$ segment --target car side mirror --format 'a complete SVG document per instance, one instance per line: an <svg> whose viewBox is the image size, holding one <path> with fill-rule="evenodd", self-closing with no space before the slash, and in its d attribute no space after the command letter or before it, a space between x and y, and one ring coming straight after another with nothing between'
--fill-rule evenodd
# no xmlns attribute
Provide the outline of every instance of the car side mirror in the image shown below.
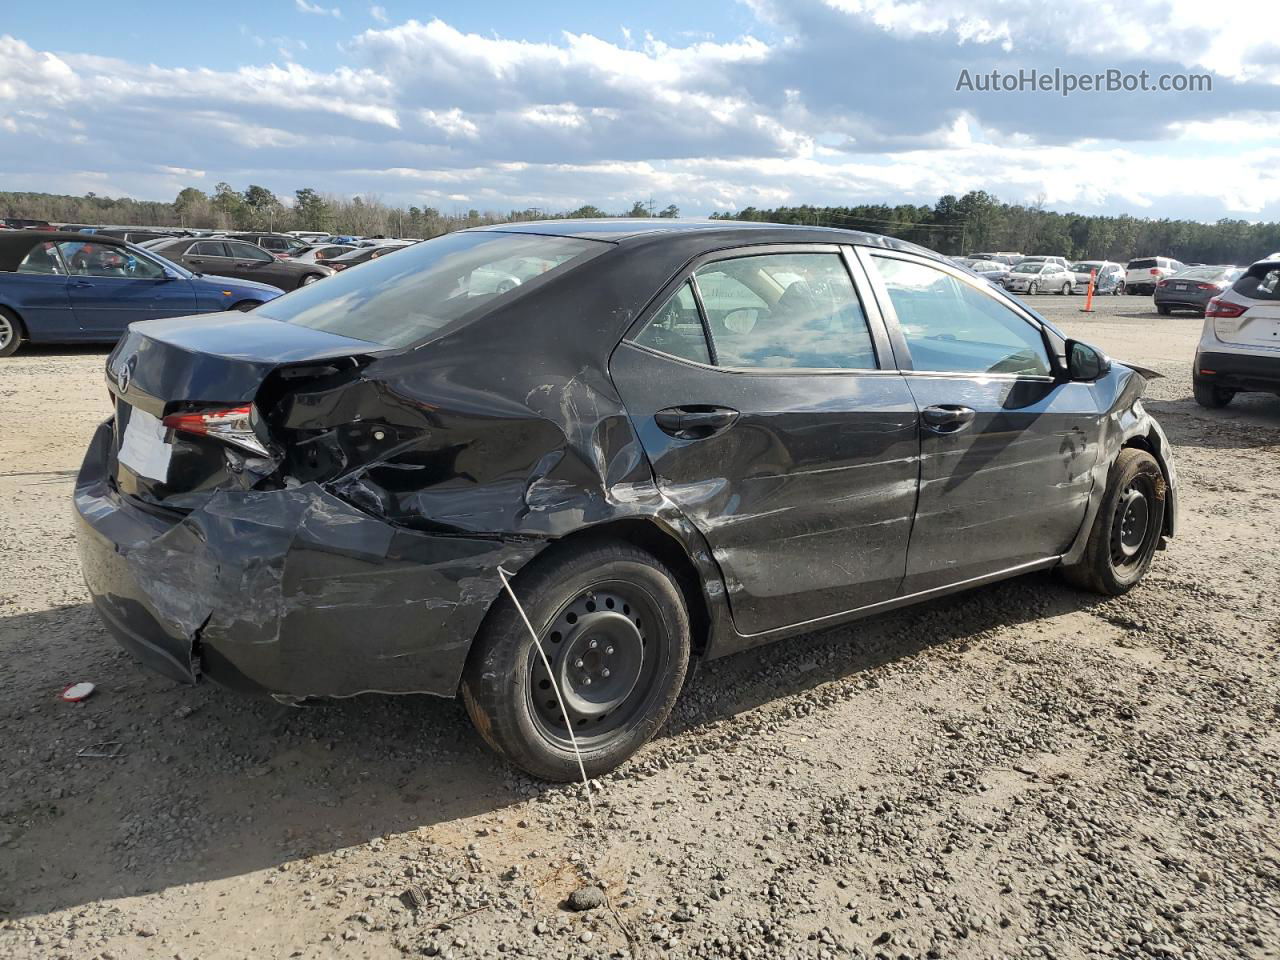
<svg viewBox="0 0 1280 960"><path fill-rule="evenodd" d="M1111 362L1100 350L1088 344L1074 340L1068 340L1066 344L1068 379L1077 382L1093 382L1106 375L1111 370Z"/></svg>

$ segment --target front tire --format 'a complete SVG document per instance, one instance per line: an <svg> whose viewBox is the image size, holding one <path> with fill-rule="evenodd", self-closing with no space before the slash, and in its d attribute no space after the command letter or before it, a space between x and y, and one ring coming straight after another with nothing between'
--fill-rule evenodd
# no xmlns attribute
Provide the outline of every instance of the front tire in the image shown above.
<svg viewBox="0 0 1280 960"><path fill-rule="evenodd" d="M1113 290L1113 295L1123 295L1125 292L1125 285L1123 282L1119 282Z"/></svg>
<svg viewBox="0 0 1280 960"><path fill-rule="evenodd" d="M1072 285L1069 283L1064 283L1060 291L1063 296L1072 295Z"/></svg>
<svg viewBox="0 0 1280 960"><path fill-rule="evenodd" d="M560 688L587 775L595 778L621 764L653 737L667 718L683 683L691 650L689 617L675 577L658 559L629 544L603 540L564 548L536 560L511 584L551 663L550 676L516 607L504 590L484 620L464 670L461 691L466 708L479 734L507 760L536 777L554 781L576 781L581 774L555 690Z"/></svg>
<svg viewBox="0 0 1280 960"><path fill-rule="evenodd" d="M1033 282L1028 287L1028 295L1033 296L1038 295L1039 290L1038 284Z"/></svg>
<svg viewBox="0 0 1280 960"><path fill-rule="evenodd" d="M0 307L0 358L12 356L20 347L25 334L22 324L18 317L8 309Z"/></svg>
<svg viewBox="0 0 1280 960"><path fill-rule="evenodd" d="M1211 384L1193 380L1193 395L1198 405L1210 409L1219 409L1228 405L1235 396L1236 391Z"/></svg>
<svg viewBox="0 0 1280 960"><path fill-rule="evenodd" d="M314 273L309 273L300 278L299 287L309 285L321 279L323 275Z"/></svg>
<svg viewBox="0 0 1280 960"><path fill-rule="evenodd" d="M1117 596L1129 591L1145 574L1162 537L1167 487L1158 463L1150 453L1136 448L1124 448L1109 470L1108 482L1083 555L1078 563L1063 568L1064 576L1076 586L1109 596Z"/></svg>

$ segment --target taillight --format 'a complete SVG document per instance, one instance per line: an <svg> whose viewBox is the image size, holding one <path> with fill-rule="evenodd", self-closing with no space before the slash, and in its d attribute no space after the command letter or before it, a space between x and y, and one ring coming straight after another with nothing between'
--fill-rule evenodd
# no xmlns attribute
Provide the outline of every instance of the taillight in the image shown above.
<svg viewBox="0 0 1280 960"><path fill-rule="evenodd" d="M1199 283L1196 285L1199 290L1216 290L1221 291L1225 285L1221 284Z"/></svg>
<svg viewBox="0 0 1280 960"><path fill-rule="evenodd" d="M237 407L217 410L166 415L161 421L165 427L182 433L212 437L262 456L269 456L269 452L257 436L252 424L253 410L251 404Z"/></svg>
<svg viewBox="0 0 1280 960"><path fill-rule="evenodd" d="M1205 313L1207 317L1224 318L1238 318L1246 311L1247 307L1227 301L1223 301L1220 297L1215 297L1207 302Z"/></svg>
<svg viewBox="0 0 1280 960"><path fill-rule="evenodd" d="M347 268L350 265L348 264L334 262L325 264L335 271L340 271Z"/></svg>
<svg viewBox="0 0 1280 960"><path fill-rule="evenodd" d="M1156 283L1156 287L1166 287L1168 282L1167 280L1161 279Z"/></svg>
<svg viewBox="0 0 1280 960"><path fill-rule="evenodd" d="M1149 273L1153 276L1159 276L1160 272L1158 268L1150 268Z"/></svg>

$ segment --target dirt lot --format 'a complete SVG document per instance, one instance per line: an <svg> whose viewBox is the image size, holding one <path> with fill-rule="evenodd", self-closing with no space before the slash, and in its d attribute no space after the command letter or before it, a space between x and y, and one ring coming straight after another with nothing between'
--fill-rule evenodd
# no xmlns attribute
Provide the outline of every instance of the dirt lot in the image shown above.
<svg viewBox="0 0 1280 960"><path fill-rule="evenodd" d="M209 685L184 689L143 671L110 641L86 602L69 525L71 480L94 425L108 411L100 350L29 351L0 364L0 957L133 958L475 956L632 957L1235 957L1280 955L1280 626L1278 526L1280 398L1250 397L1216 413L1194 406L1188 373L1200 320L1156 318L1146 298L1102 298L1097 315L1079 314L1080 298L1037 297L1036 304L1081 338L1167 375L1151 385L1149 404L1173 439L1182 483L1183 532L1130 596L1103 602L1041 574L704 665L690 684L665 734L601 786L590 814L580 788L546 787L508 769L483 748L456 703L415 697L367 699L298 710L248 700ZM605 887L609 903L581 913L562 908L566 896L589 881ZM98 694L79 707L59 701L61 687L78 679L98 683ZM79 749L107 740L122 744L117 759L77 759ZM411 884L423 895L416 911L401 898Z"/></svg>

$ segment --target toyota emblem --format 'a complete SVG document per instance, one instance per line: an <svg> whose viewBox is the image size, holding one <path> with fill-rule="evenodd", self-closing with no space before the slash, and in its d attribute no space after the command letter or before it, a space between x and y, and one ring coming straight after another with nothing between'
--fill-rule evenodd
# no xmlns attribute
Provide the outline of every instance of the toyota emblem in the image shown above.
<svg viewBox="0 0 1280 960"><path fill-rule="evenodd" d="M133 370L136 364L136 355L132 357L119 368L117 375L117 384L120 395L126 394L132 378Z"/></svg>

